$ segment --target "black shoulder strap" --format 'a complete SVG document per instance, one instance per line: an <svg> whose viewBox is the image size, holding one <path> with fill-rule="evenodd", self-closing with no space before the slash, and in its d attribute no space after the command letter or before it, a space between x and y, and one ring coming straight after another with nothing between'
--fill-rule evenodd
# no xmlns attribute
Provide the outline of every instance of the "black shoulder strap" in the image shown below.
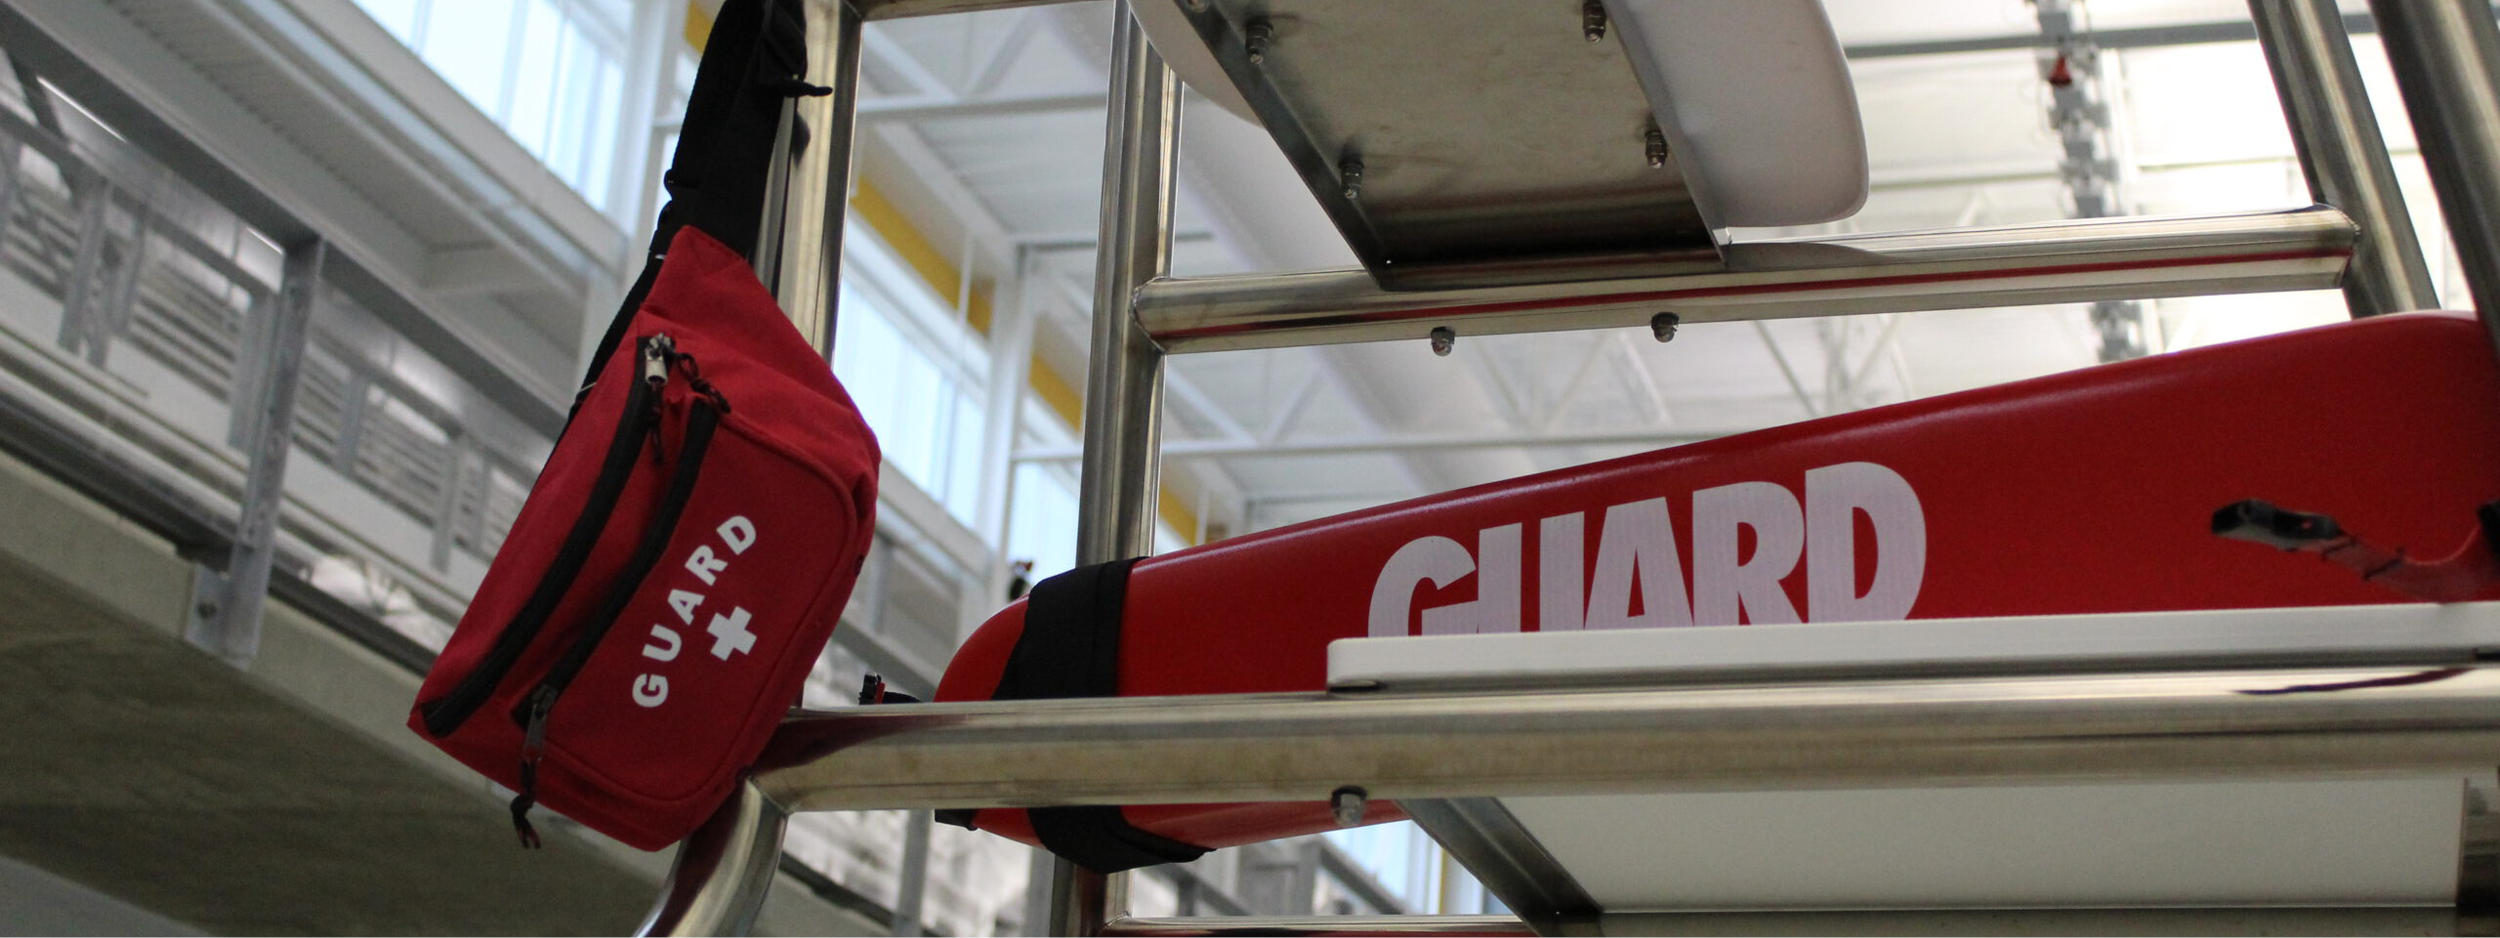
<svg viewBox="0 0 2500 938"><path fill-rule="evenodd" d="M793 96L821 94L828 90L805 84L806 58L803 0L726 0L714 21L690 94L677 145L663 183L670 199L661 209L642 273L628 293L591 360L581 387L588 388L622 340L625 327L648 295L667 247L682 226L693 225L743 256L752 256L762 219L764 196L784 101Z"/></svg>
<svg viewBox="0 0 2500 938"><path fill-rule="evenodd" d="M993 700L1116 697L1120 634L1128 574L1135 558L1077 568L1039 582L1027 596L1023 633L1014 648ZM1097 872L1107 873L1164 863L1191 862L1206 853L1207 849L1160 836L1129 824L1118 806L1080 806L1032 809L1027 813L1043 845L1054 853Z"/></svg>

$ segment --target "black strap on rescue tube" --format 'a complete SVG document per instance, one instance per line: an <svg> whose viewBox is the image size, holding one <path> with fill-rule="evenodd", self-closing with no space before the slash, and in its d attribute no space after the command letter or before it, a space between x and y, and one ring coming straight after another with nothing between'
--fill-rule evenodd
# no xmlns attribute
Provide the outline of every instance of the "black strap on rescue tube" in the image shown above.
<svg viewBox="0 0 2500 938"><path fill-rule="evenodd" d="M1039 582L1026 597L1025 624L993 696L995 700L1106 697L1117 696L1117 671L1124 598L1133 558L1077 568ZM1108 873L1165 863L1190 862L1209 851L1132 826L1118 806L1076 806L1030 809L1029 818L1042 844L1055 854L1096 872ZM941 820L960 821L963 815L941 816Z"/></svg>

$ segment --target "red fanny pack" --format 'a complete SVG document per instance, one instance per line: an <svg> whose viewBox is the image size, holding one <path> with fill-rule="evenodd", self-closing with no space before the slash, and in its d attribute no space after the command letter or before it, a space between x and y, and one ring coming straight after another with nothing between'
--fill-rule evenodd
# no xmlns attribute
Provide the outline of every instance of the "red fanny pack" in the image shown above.
<svg viewBox="0 0 2500 938"><path fill-rule="evenodd" d="M844 607L872 538L879 453L873 435L822 359L785 317L739 249L688 222L727 232L760 203L740 173L760 175L781 91L754 92L753 74L791 68L719 67L707 56L693 108L739 106L752 115L714 120L717 132L765 143L730 155L681 147L671 173L664 259L638 286L608 338L589 386L456 631L427 676L410 717L411 727L462 762L514 790L513 819L526 845L538 841L526 813L537 802L635 847L656 851L691 832L726 798L792 705ZM714 32L759 22L762 3L731 3Z"/></svg>
<svg viewBox="0 0 2500 938"><path fill-rule="evenodd" d="M659 850L695 828L725 798L799 694L851 591L873 532L878 451L873 436L823 363L779 311L743 259L697 229L681 230L653 289L556 448L462 621L421 688L410 725L461 761L517 791L515 822L533 842L524 814L533 800L638 848Z"/></svg>

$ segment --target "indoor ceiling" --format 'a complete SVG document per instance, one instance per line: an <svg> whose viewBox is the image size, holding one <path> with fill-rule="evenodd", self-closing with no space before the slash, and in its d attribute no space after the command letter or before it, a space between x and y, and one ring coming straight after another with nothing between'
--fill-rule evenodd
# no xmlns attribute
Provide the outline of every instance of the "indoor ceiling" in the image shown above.
<svg viewBox="0 0 2500 938"><path fill-rule="evenodd" d="M1166 480L1234 533L1652 448L1585 437L1655 432L1656 446L2094 364L2102 344L2082 305L1691 326L1666 345L1637 330L1466 339L1446 358L1416 342L1179 356L1172 361L1165 445L1193 443L1204 455L1174 455ZM1093 2L874 23L866 41L863 174L932 228L930 240L987 272L1029 247L1045 270L1039 350L1061 375L1082 374L1103 126L1100 98L1109 55L1111 5ZM2072 215L2044 71L2037 9L2030 0L1827 0L1826 7L1850 59L1870 152L1873 193L1856 216L1810 229L1733 231L1734 239L2050 221ZM2121 206L2131 214L2178 214L2300 206L2309 202L2259 49L2249 41L2210 41L2248 18L2241 0L2087 0L2090 27L2126 38L2100 58ZM1175 269L1181 275L1353 266L1353 258L1264 132L1191 96L1186 109ZM2344 315L2338 293L2151 300L2154 352L2331 321ZM2434 271L2462 299L2423 173L2374 37L2355 39ZM1355 439L1379 440L1383 451L1347 451Z"/></svg>

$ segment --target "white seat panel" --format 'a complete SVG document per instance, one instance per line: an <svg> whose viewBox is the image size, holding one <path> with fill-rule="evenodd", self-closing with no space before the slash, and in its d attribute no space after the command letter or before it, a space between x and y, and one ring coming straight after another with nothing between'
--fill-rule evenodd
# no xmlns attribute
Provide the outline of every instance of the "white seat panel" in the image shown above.
<svg viewBox="0 0 2500 938"><path fill-rule="evenodd" d="M1606 0L1615 29L1651 87L1662 89L1666 100L1651 102L1705 213L1717 226L1768 227L1819 223L1849 216L1862 206L1869 188L1865 137L1844 56L1819 0ZM1134 9L1149 38L1183 82L1225 109L1254 123L1258 120L1197 34L1176 0L1143 0Z"/></svg>
<svg viewBox="0 0 2500 938"><path fill-rule="evenodd" d="M2381 779L2263 779L2053 786L1713 793L1501 799L1504 806L1608 912L1734 910L2093 908L2444 905L2454 901L2466 781L2459 774Z"/></svg>
<svg viewBox="0 0 2500 938"><path fill-rule="evenodd" d="M1678 146L1705 214L1718 226L1771 227L1820 223L1847 217L1862 207L1870 186L1865 136L1843 51L1818 0L1607 0L1608 8L1638 62L1645 63L1668 99L1660 103L1660 122Z"/></svg>

